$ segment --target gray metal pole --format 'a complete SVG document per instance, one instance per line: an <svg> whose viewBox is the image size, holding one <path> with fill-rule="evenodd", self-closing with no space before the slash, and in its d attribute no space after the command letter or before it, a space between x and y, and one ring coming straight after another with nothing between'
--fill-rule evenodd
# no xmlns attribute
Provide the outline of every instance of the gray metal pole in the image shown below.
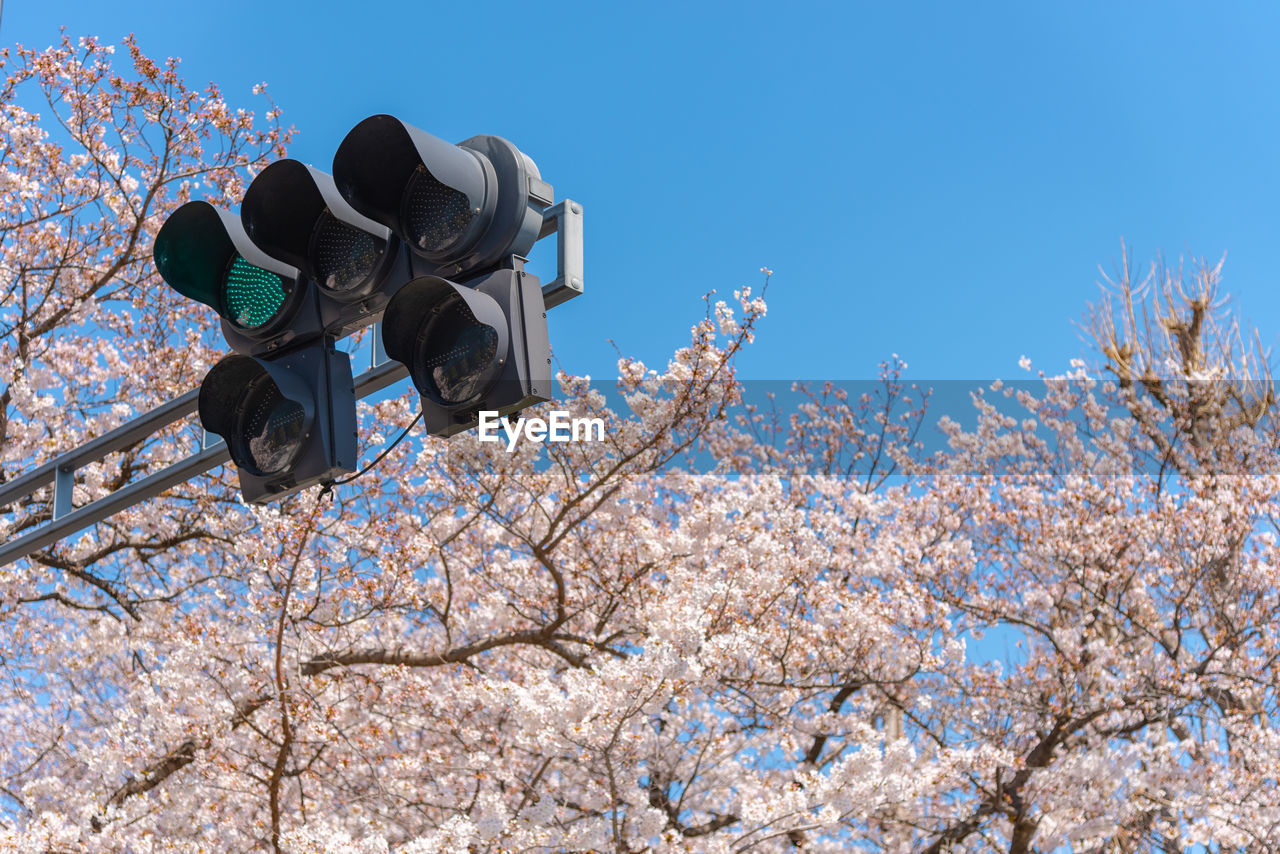
<svg viewBox="0 0 1280 854"><path fill-rule="evenodd" d="M122 510L153 497L169 488L206 472L230 459L225 443L220 440L178 462L78 508L71 508L69 486L55 496L53 519L44 525L0 546L0 567L27 556ZM76 469L100 459L107 454L140 441L155 432L192 414L195 409L197 391L192 391L151 411L128 423L59 457L0 489L0 505L13 502L53 482L56 490L58 478L71 484ZM355 378L356 398L369 396L408 376L408 368L397 362L385 361Z"/></svg>
<svg viewBox="0 0 1280 854"><path fill-rule="evenodd" d="M55 481L58 470L73 471L97 460L112 452L120 450L145 439L159 430L195 412L197 404L198 390L192 390L75 449L64 454L13 481L0 485L0 508L5 506Z"/></svg>

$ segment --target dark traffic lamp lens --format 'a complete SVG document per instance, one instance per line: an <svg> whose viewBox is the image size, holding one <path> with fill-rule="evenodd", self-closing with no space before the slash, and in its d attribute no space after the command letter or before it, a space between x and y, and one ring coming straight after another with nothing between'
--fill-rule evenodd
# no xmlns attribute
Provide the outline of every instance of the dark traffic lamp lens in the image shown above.
<svg viewBox="0 0 1280 854"><path fill-rule="evenodd" d="M228 268L223 285L223 304L226 316L234 323L242 328L251 329L263 326L276 316L286 298L286 282L281 276L251 264L237 254Z"/></svg>
<svg viewBox="0 0 1280 854"><path fill-rule="evenodd" d="M455 295L449 298L435 310L422 335L413 374L423 379L429 393L441 404L451 405L463 404L482 395L492 383L498 357L499 338L496 330L478 321L463 300Z"/></svg>
<svg viewBox="0 0 1280 854"><path fill-rule="evenodd" d="M240 458L249 462L259 475L271 475L287 468L302 445L305 414L303 407L297 402L284 398L275 384L265 374L250 383L243 401L237 439L240 444Z"/></svg>
<svg viewBox="0 0 1280 854"><path fill-rule="evenodd" d="M411 179L404 196L403 222L407 232L405 236L412 246L426 253L439 253L447 250L458 241L470 225L473 214L466 194L445 186L420 165Z"/></svg>
<svg viewBox="0 0 1280 854"><path fill-rule="evenodd" d="M385 241L361 230L342 223L327 212L323 215L313 238L312 256L319 285L330 292L341 294L354 290L365 284L376 271L386 247Z"/></svg>

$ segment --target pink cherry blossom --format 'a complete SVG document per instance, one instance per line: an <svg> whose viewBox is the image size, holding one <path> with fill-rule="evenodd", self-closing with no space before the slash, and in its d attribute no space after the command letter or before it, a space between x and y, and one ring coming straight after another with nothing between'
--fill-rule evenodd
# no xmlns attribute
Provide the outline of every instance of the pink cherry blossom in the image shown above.
<svg viewBox="0 0 1280 854"><path fill-rule="evenodd" d="M1105 303L1090 315L1102 360L1036 382L974 387L972 412L935 412L894 355L864 392L831 384L797 389L801 404L778 416L748 401L734 360L766 328L764 297L742 286L732 302L708 302L686 345L659 368L622 356L613 398L585 378L561 375L558 408L606 418L608 442L502 448L459 438L409 442L330 503L312 490L266 510L241 504L233 469L215 470L0 572L0 849L24 851L152 852L811 851L1264 851L1280 847L1276 668L1280 655L1280 487L1270 374L1220 310L1217 267L1155 272L1144 290L1126 262ZM250 175L281 154L289 136L268 101L265 126L218 91L187 89L173 60L157 64L126 40L128 59L115 66L109 45L66 40L48 51L10 50L0 102L0 472L6 480L193 387L224 349L209 312L180 298L157 278L149 251L163 217L190 197L235 206ZM192 422L82 472L79 500L101 495L189 452L197 436ZM407 394L360 407L368 444L411 420L417 399ZM48 494L0 511L4 536L16 537L49 516Z"/></svg>

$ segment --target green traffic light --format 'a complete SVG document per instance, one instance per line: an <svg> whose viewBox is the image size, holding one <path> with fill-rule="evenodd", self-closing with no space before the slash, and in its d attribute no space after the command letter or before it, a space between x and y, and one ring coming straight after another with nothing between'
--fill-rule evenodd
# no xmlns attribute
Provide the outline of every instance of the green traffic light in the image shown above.
<svg viewBox="0 0 1280 854"><path fill-rule="evenodd" d="M223 305L229 319L243 328L253 329L268 323L278 312L286 298L282 277L269 271L253 265L237 254L229 266L223 285Z"/></svg>
<svg viewBox="0 0 1280 854"><path fill-rule="evenodd" d="M182 206L168 217L155 238L154 254L157 269L168 284L183 295L212 307L228 322L244 331L263 330L280 317L295 286L292 268L258 252L245 233L239 218L202 201L192 201Z"/></svg>

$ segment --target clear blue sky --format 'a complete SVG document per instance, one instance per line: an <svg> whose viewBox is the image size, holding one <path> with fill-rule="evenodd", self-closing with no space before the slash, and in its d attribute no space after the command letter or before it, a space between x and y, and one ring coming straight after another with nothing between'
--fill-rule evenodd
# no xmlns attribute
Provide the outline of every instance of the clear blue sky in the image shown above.
<svg viewBox="0 0 1280 854"><path fill-rule="evenodd" d="M42 48L58 39L58 27L115 41L132 31L152 57L180 56L188 83L217 82L233 104L262 109L249 88L263 80L298 132L291 154L328 171L333 151L347 130L366 115L387 111L453 142L481 132L506 136L534 159L560 196L580 200L586 208L587 295L552 312L552 343L566 369L612 377L615 339L622 351L660 365L702 312L701 293L759 283L762 264L774 269L769 315L757 343L740 363L744 378L859 378L874 375L876 362L897 351L920 380L1017 377L1020 354L1055 372L1086 349L1072 323L1097 294L1098 265L1113 268L1123 236L1138 257L1228 254L1225 284L1270 345L1280 332L1280 99L1280 10L1261 3L643 3L375 3L169 2L8 0L4 5L0 41Z"/></svg>

